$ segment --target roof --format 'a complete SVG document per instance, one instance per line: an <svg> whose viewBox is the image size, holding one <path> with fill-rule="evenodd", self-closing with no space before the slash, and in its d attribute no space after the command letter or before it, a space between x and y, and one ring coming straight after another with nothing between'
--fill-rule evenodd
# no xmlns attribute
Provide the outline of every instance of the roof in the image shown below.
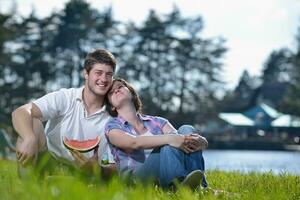
<svg viewBox="0 0 300 200"><path fill-rule="evenodd" d="M254 122L250 119L244 115L239 113L221 113L220 112L219 117L222 119L232 125L239 126L253 126L254 124Z"/></svg>
<svg viewBox="0 0 300 200"><path fill-rule="evenodd" d="M272 121L271 125L275 127L300 127L300 118L294 116L288 115L283 115L279 117L276 120Z"/></svg>
<svg viewBox="0 0 300 200"><path fill-rule="evenodd" d="M250 109L243 113L246 115L246 116L252 119L254 119L256 118L258 113L262 113L268 116L269 117L274 119L280 116L282 114L278 112L275 109L267 105L267 104L262 103Z"/></svg>
<svg viewBox="0 0 300 200"><path fill-rule="evenodd" d="M263 103L259 105L262 107L262 108L270 117L275 118L279 117L281 114L282 113L280 113L273 108L269 106L266 104Z"/></svg>

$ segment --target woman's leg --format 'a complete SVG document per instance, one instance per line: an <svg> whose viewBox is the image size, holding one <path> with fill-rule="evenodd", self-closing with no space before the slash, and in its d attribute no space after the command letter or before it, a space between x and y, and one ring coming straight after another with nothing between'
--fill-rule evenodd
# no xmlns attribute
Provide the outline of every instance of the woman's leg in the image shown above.
<svg viewBox="0 0 300 200"><path fill-rule="evenodd" d="M138 179L144 182L152 181L156 181L159 180L160 168L160 148L156 148L158 149L154 149L142 165L135 171L133 175Z"/></svg>
<svg viewBox="0 0 300 200"><path fill-rule="evenodd" d="M189 154L185 154L185 167L188 173L189 173L195 170L200 170L203 172L205 171L205 164L204 159L202 153L202 151L198 151ZM194 127L189 125L183 125L178 129L178 133L181 134L185 135L195 133L197 133ZM204 172L203 174L202 181L202 185L203 187L207 187L208 186Z"/></svg>
<svg viewBox="0 0 300 200"><path fill-rule="evenodd" d="M150 180L159 181L161 187L165 188L169 186L175 179L180 178L184 178L187 174L187 173L184 167L185 160L184 159L184 152L174 147L167 145L161 147L156 149L151 153L142 166L138 168L134 174L137 178L143 181L148 181Z"/></svg>
<svg viewBox="0 0 300 200"><path fill-rule="evenodd" d="M204 171L205 169L204 164L204 160L202 155L202 151L199 151L189 154L184 153L183 151L177 148L167 145L166 145L154 150L149 156L143 165L136 170L135 174L140 180L158 179L162 187L168 187L174 180L183 178L187 176L191 172L195 170L199 170ZM191 126L185 125L179 128L178 131L181 134L189 134L194 132L196 130ZM205 176L203 176L202 181L202 186L207 188L207 184Z"/></svg>

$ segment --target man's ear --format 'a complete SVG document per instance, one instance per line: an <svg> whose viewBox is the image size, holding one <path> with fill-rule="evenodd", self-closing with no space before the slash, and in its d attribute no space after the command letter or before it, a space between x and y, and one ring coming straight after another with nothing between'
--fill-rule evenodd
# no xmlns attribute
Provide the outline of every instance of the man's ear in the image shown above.
<svg viewBox="0 0 300 200"><path fill-rule="evenodd" d="M84 69L83 72L83 76L85 80L87 80L89 75L86 69Z"/></svg>

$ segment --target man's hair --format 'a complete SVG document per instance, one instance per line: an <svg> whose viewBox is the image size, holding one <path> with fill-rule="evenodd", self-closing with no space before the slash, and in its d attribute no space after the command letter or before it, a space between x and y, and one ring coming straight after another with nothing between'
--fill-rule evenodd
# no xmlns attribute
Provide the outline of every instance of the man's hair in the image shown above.
<svg viewBox="0 0 300 200"><path fill-rule="evenodd" d="M105 99L106 103L106 109L110 115L114 117L118 116L118 114L117 112L113 107L109 101L108 96L109 92L112 88L114 83L117 82L119 82L129 89L130 92L132 96L132 100L136 110L138 113L142 113L142 103L139 96L137 92L133 87L133 86L123 79L121 78L117 78L113 80L113 83L108 91Z"/></svg>
<svg viewBox="0 0 300 200"><path fill-rule="evenodd" d="M92 68L94 64L101 63L99 64L104 64L108 65L112 67L113 71L115 71L116 66L116 62L115 58L112 53L104 49L95 49L95 50L89 53L88 54L85 59L84 64L84 69L89 73Z"/></svg>

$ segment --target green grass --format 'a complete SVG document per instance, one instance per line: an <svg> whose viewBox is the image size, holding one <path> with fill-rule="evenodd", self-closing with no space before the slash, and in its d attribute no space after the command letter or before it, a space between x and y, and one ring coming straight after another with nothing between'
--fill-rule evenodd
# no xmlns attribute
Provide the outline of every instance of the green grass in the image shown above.
<svg viewBox="0 0 300 200"><path fill-rule="evenodd" d="M108 182L104 182L98 179L84 180L78 176L72 177L68 172L62 171L58 171L56 176L50 177L48 176L38 179L33 176L25 180L19 179L17 175L17 167L15 161L0 160L0 199L26 199L30 200L41 199L68 199L77 200L87 199L92 200L109 199L120 200L143 199L147 200L164 199L209 199L247 199L251 200L256 199L277 199L300 200L300 177L287 174L275 175L271 173L257 174L258 173L242 174L238 172L207 171L207 178L212 189L204 190L191 191L187 188L180 187L177 192L165 191L152 185L144 186L140 184L133 186L126 185L115 178Z"/></svg>

